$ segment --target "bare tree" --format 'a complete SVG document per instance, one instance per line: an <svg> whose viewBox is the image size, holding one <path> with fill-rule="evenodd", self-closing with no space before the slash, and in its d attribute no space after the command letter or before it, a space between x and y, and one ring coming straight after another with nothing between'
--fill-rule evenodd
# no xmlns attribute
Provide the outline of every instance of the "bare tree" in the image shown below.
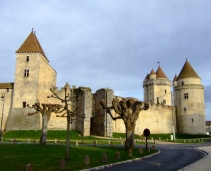
<svg viewBox="0 0 211 171"><path fill-rule="evenodd" d="M28 105L27 105L29 108L33 108L37 111L33 113L28 113L29 116L33 116L32 115L41 113L42 115L42 131L40 139L40 144L41 146L45 146L46 144L47 137L48 123L50 119L50 116L52 112L56 113L60 112L59 111L62 107L62 105L56 104L46 104L42 103L40 106L40 103L37 99L37 102L31 107Z"/></svg>
<svg viewBox="0 0 211 171"><path fill-rule="evenodd" d="M141 101L137 101L134 99L133 98L123 99L120 102L119 100L115 98L112 102L112 106L108 107L106 104L105 100L102 100L100 103L103 108L107 110L105 111L110 115L113 120L122 119L124 122L126 130L126 135L125 150L132 150L134 147L134 133L137 119L139 118L139 113L140 115L141 110L148 110L149 106L149 104ZM119 116L115 117L114 118L110 110L114 110Z"/></svg>
<svg viewBox="0 0 211 171"><path fill-rule="evenodd" d="M56 87L50 89L53 95L47 98L55 98L61 101L64 105L63 110L62 110L58 113L62 113L59 115L55 115L58 117L66 117L67 119L67 126L66 143L66 150L65 159L67 162L70 158L69 147L70 149L70 125L74 120L78 120L78 118L76 118L77 114L77 107L75 107L72 103L76 102L78 98L79 95L83 94L83 91L79 89L74 89L74 92L70 92L70 87L68 83L66 83L66 85L64 87L64 97L60 97L63 95L59 95ZM85 118L84 114L82 117L80 116L78 116L79 118Z"/></svg>

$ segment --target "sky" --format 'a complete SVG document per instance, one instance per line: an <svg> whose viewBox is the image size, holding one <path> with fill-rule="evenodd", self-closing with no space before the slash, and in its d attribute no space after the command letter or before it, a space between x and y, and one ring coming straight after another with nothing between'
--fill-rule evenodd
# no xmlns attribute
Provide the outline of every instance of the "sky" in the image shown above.
<svg viewBox="0 0 211 171"><path fill-rule="evenodd" d="M0 0L0 67L2 71L0 75L0 82L14 82L15 63L16 57L15 52L22 44L32 30L36 31L36 35L51 65L57 71L57 87L63 87L67 81L70 85L90 87L93 93L97 90L103 88L109 88L113 90L115 95L125 97L133 97L143 100L143 81L146 76L152 69L157 70L159 61L161 67L168 79L173 80L175 74L179 74L186 60L186 58L200 77L205 91L205 102L206 120L211 120L211 31L211 0L205 0L129 0L44 0Z"/></svg>

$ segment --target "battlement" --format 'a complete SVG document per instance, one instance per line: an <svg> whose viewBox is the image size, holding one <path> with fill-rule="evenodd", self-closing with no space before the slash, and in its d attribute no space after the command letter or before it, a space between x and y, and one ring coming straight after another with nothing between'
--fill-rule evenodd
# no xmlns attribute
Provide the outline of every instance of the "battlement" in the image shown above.
<svg viewBox="0 0 211 171"><path fill-rule="evenodd" d="M161 79L145 79L143 83L143 86L154 85L154 84L157 85L170 85L171 87L172 83L170 80L163 78Z"/></svg>

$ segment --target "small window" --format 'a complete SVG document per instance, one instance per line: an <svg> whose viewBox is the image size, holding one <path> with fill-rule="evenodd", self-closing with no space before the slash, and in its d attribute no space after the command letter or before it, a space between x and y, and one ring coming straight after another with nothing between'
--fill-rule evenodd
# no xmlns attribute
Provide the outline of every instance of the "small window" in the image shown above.
<svg viewBox="0 0 211 171"><path fill-rule="evenodd" d="M182 80L182 85L184 85L184 82Z"/></svg>
<svg viewBox="0 0 211 171"><path fill-rule="evenodd" d="M165 89L165 94L167 92Z"/></svg>
<svg viewBox="0 0 211 171"><path fill-rule="evenodd" d="M23 102L23 108L26 108L26 102Z"/></svg>
<svg viewBox="0 0 211 171"><path fill-rule="evenodd" d="M26 56L26 62L29 62L29 56Z"/></svg>
<svg viewBox="0 0 211 171"><path fill-rule="evenodd" d="M184 93L184 99L188 99L188 93Z"/></svg>
<svg viewBox="0 0 211 171"><path fill-rule="evenodd" d="M192 119L192 122L194 122L194 119Z"/></svg>
<svg viewBox="0 0 211 171"><path fill-rule="evenodd" d="M24 71L24 77L29 77L29 71L30 70L26 69Z"/></svg>
<svg viewBox="0 0 211 171"><path fill-rule="evenodd" d="M163 104L166 104L166 100L163 100Z"/></svg>
<svg viewBox="0 0 211 171"><path fill-rule="evenodd" d="M9 92L9 88L7 88L7 92Z"/></svg>
<svg viewBox="0 0 211 171"><path fill-rule="evenodd" d="M186 111L186 108L184 108L184 111Z"/></svg>

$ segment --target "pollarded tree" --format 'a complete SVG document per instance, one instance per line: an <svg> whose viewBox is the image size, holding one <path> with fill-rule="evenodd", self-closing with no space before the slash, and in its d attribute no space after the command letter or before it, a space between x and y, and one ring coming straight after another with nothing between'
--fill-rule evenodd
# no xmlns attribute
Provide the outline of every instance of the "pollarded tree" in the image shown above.
<svg viewBox="0 0 211 171"><path fill-rule="evenodd" d="M107 110L105 111L110 115L113 120L122 119L124 122L126 130L126 137L125 146L125 150L132 150L134 147L134 133L137 119L139 118L139 113L140 115L141 110L148 110L149 106L149 104L141 101L136 101L136 100L132 98L122 99L120 102L119 100L115 98L112 102L112 106L108 107L106 104L105 100L102 100L100 103L103 108ZM111 110L113 110L120 116L115 117L112 115Z"/></svg>
<svg viewBox="0 0 211 171"><path fill-rule="evenodd" d="M77 110L79 109L72 104L72 103L76 102L79 96L85 92L81 91L83 90L77 89L72 90L72 92L70 91L70 87L68 83L66 83L66 84L64 87L64 94L60 94L58 93L58 89L55 87L54 87L49 90L53 93L52 94L51 96L48 96L48 98L54 98L60 100L64 105L63 109L59 112L57 112L62 114L58 115L55 116L59 117L66 117L67 119L67 126L66 143L66 150L65 159L67 162L70 158L70 154L69 152L70 146L70 125L74 120L78 120L76 117L76 116L79 118L85 118L85 115L81 116L77 116ZM80 121L82 122L81 119Z"/></svg>
<svg viewBox="0 0 211 171"><path fill-rule="evenodd" d="M33 113L28 113L29 116L31 116L35 114L40 114L38 113L42 114L42 131L40 139L40 144L41 146L45 146L46 144L47 137L48 123L49 122L51 113L56 113L60 112L59 110L64 106L57 104L43 104L45 103L40 104L40 103L37 99L37 102L33 105L31 106L33 107L29 107L29 105L27 105L29 108L33 108L37 111Z"/></svg>

